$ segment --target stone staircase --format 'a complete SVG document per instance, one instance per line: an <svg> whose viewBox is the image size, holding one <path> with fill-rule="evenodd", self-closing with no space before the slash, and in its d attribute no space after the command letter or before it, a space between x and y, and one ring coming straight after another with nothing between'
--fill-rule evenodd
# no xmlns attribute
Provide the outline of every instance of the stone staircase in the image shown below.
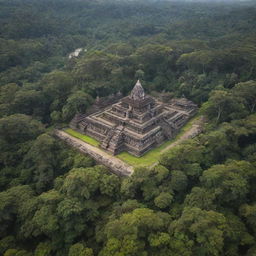
<svg viewBox="0 0 256 256"><path fill-rule="evenodd" d="M121 151L123 144L123 131L124 127L122 126L117 126L113 128L112 128L107 135L107 136L104 140L101 145L102 148L109 151L110 152L114 155L119 153Z"/></svg>
<svg viewBox="0 0 256 256"><path fill-rule="evenodd" d="M122 151L123 143L123 131L124 127L122 126L118 126L115 130L114 134L109 142L108 151L110 151L114 156Z"/></svg>
<svg viewBox="0 0 256 256"><path fill-rule="evenodd" d="M101 148L105 149L106 150L108 149L109 143L113 136L114 136L115 130L117 126L115 126L111 128L108 133L106 137L102 142L101 144Z"/></svg>

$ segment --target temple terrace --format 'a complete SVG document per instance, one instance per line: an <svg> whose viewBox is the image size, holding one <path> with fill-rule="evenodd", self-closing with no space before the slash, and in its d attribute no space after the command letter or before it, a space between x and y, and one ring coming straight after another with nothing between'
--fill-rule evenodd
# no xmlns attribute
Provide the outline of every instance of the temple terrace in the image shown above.
<svg viewBox="0 0 256 256"><path fill-rule="evenodd" d="M101 142L100 147L114 155L118 154L124 150L135 156L140 157L151 149L159 145L165 141L175 137L178 132L181 128L197 111L197 105L185 98L172 99L165 103L161 102L157 99L145 94L145 92L139 80L138 80L129 96L123 97L117 102L89 115L85 114L77 114L70 123L70 127L82 133L92 137Z"/></svg>

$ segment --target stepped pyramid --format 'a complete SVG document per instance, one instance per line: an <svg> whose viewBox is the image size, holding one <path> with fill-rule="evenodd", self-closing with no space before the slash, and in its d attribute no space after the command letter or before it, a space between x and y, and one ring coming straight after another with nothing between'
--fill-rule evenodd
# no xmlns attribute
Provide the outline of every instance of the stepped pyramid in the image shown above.
<svg viewBox="0 0 256 256"><path fill-rule="evenodd" d="M124 151L128 152L139 157L151 149L169 139L174 137L182 126L186 123L188 119L196 113L197 107L194 103L184 98L174 99L167 103L163 103L152 97L146 94L139 80L138 80L129 96L122 98L116 103L111 105L103 110L97 112L87 116L77 114L71 122L70 126L75 129L96 139L101 142L101 147L107 151L114 155Z"/></svg>

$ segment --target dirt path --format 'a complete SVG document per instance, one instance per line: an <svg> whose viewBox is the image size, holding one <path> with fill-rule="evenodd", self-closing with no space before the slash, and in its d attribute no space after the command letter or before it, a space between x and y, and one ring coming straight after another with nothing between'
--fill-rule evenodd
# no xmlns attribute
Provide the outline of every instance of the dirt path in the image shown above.
<svg viewBox="0 0 256 256"><path fill-rule="evenodd" d="M109 154L102 150L83 141L72 136L61 130L55 130L55 136L56 136L67 143L68 144L77 149L83 153L90 155L93 159L94 157L95 161L106 166L111 169L111 171L118 175L125 176L130 176L133 172L134 171L133 167L129 165L121 160Z"/></svg>
<svg viewBox="0 0 256 256"><path fill-rule="evenodd" d="M204 122L204 118L202 116L198 119L194 120L194 121L191 128L182 135L179 139L168 146L161 151L161 153L163 153L178 145L184 141L188 139L193 138L199 134L202 130L202 126Z"/></svg>

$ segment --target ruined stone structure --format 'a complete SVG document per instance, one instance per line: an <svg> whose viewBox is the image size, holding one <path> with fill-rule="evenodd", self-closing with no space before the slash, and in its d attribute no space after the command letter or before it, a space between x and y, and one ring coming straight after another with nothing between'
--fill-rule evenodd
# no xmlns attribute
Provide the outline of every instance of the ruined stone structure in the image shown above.
<svg viewBox="0 0 256 256"><path fill-rule="evenodd" d="M101 147L114 155L126 150L133 155L138 156L142 155L154 147L175 136L179 130L188 120L192 116L196 113L197 107L194 103L184 98L170 100L168 103L163 103L148 95L146 95L140 81L137 82L129 96L123 97L116 103L104 109L88 115L77 114L71 122L70 127L90 136L101 142Z"/></svg>

